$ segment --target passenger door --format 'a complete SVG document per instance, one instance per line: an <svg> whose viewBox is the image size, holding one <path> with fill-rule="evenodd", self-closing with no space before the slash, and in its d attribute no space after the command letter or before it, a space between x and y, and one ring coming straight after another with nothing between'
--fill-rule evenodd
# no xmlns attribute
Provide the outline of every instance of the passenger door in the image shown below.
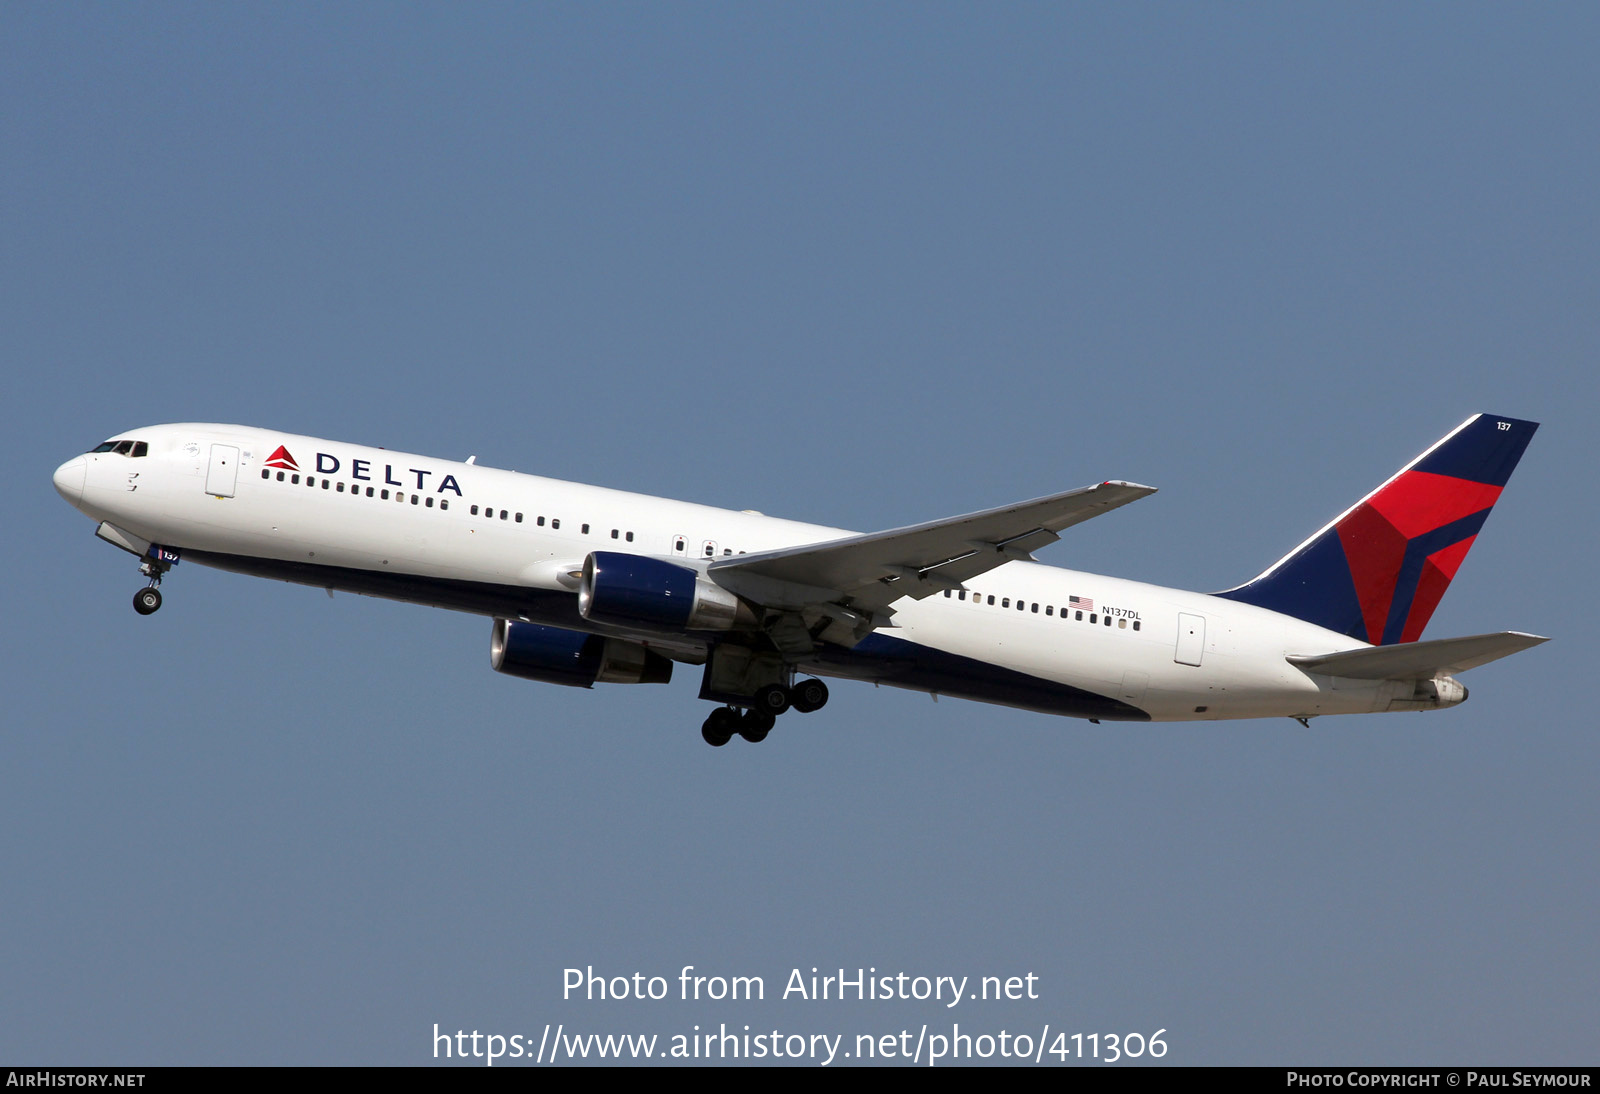
<svg viewBox="0 0 1600 1094"><path fill-rule="evenodd" d="M1205 618L1199 615L1179 613L1178 633L1174 660L1178 663L1197 667L1201 665L1205 638Z"/></svg>
<svg viewBox="0 0 1600 1094"><path fill-rule="evenodd" d="M210 460L205 487L205 493L221 497L233 497L235 493L240 451L237 447L214 443L211 447Z"/></svg>

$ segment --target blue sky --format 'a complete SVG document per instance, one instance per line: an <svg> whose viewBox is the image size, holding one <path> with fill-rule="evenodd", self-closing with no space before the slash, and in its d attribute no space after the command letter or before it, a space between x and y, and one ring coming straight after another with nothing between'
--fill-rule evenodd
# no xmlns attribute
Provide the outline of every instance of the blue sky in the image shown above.
<svg viewBox="0 0 1600 1094"><path fill-rule="evenodd" d="M946 1026L1166 1034L1173 1063L1593 1063L1596 979L1592 553L1597 271L1595 11L1587 7L940 5L63 6L0 8L0 288L13 570L1 674L9 701L0 746L0 1060L31 1063L420 1063L432 1060L431 1029L677 1033L720 1023L849 1035ZM56 464L120 430L161 421L242 421L868 531L1121 477L1162 493L1072 532L1041 560L1189 588L1220 589L1251 576L1469 414L1482 410L1544 422L1428 636L1528 629L1555 641L1469 674L1470 703L1442 714L1171 726L1101 726L841 682L824 713L786 718L763 745L707 749L691 671L667 687L560 689L493 675L486 620L180 567L157 617L131 612L136 575L49 486ZM793 967L1039 977L1040 999L953 1011L918 1003L825 1004L773 998ZM682 967L767 978L768 1000L735 1005L563 1001L565 967L674 976Z"/></svg>

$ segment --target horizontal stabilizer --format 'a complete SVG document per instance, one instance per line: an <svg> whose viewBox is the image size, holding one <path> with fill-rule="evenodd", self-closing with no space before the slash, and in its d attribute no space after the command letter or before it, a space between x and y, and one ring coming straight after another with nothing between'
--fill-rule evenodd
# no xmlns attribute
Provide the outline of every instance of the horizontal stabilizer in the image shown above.
<svg viewBox="0 0 1600 1094"><path fill-rule="evenodd" d="M1502 632L1490 634L1363 648L1325 655L1309 656L1290 655L1286 660L1307 672L1360 679L1426 679L1457 673L1513 654L1545 642L1547 638L1519 632Z"/></svg>

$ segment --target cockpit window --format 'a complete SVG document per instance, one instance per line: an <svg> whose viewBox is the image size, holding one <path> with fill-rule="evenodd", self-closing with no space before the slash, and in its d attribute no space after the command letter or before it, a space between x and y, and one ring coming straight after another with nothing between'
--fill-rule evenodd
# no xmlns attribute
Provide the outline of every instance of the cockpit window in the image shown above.
<svg viewBox="0 0 1600 1094"><path fill-rule="evenodd" d="M134 458L148 456L148 443L143 441L122 440L120 441L108 441L103 443L91 450L91 454L112 452L129 456Z"/></svg>

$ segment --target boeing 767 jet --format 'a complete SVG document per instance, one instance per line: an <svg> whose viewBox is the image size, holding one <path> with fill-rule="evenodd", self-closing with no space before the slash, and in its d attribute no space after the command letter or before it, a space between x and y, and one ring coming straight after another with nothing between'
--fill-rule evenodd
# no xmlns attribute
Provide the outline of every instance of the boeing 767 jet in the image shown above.
<svg viewBox="0 0 1600 1094"><path fill-rule="evenodd" d="M701 698L716 704L701 729L708 744L763 740L785 711L816 712L830 698L824 678L857 680L1096 721L1205 720L1427 710L1460 704L1468 694L1454 674L1546 641L1517 631L1422 641L1421 634L1535 432L1537 423L1483 413L1471 417L1252 580L1216 594L1191 592L1042 565L1033 556L1072 527L1153 493L1153 488L1116 480L951 518L866 534L266 429L224 424L167 424L126 431L61 465L53 480L62 497L97 523L96 535L136 556L147 580L133 606L146 616L162 606L161 582L181 560L268 578L475 613L491 619L490 662L499 672L561 685L666 683L677 663L701 668Z"/></svg>

